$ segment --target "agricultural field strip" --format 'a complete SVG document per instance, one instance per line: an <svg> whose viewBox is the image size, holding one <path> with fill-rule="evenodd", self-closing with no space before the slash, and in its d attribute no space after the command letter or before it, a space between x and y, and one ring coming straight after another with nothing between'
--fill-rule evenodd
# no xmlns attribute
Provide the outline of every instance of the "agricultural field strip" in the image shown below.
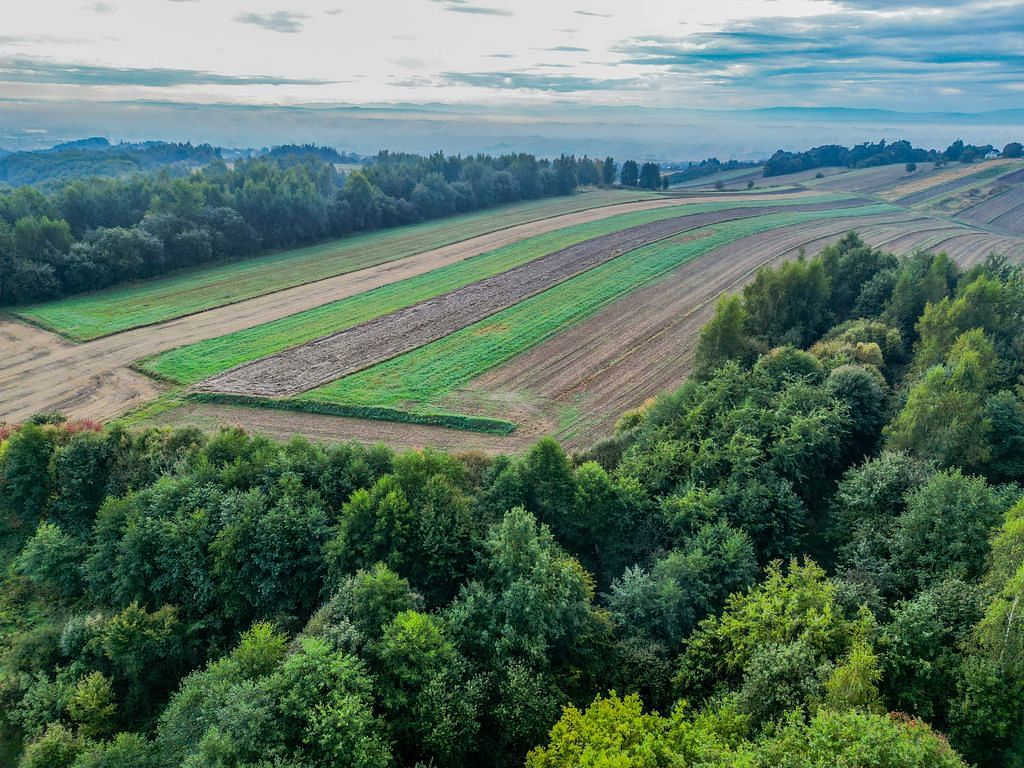
<svg viewBox="0 0 1024 768"><path fill-rule="evenodd" d="M993 229L1019 235L1024 234L1024 203L1011 210L993 219L989 224Z"/></svg>
<svg viewBox="0 0 1024 768"><path fill-rule="evenodd" d="M504 271L301 346L291 348L271 357L251 362L203 382L197 389L219 392L274 397L289 396L370 366L450 334L502 309L548 289L555 284L640 247L683 231L738 218L760 216L784 210L777 206L762 206L754 208L730 209L667 218L620 230L579 242ZM820 210L822 204L834 209L834 203L819 204L811 207Z"/></svg>
<svg viewBox="0 0 1024 768"><path fill-rule="evenodd" d="M658 198L653 194L600 191L592 191L569 197L551 198L386 230L355 235L313 246L299 248L220 265L201 267L171 276L76 297L13 309L14 315L76 341L87 341L136 327L153 324L392 261L515 226L590 209Z"/></svg>
<svg viewBox="0 0 1024 768"><path fill-rule="evenodd" d="M928 186L918 191L897 198L894 202L900 206L908 207L926 203L934 199L953 193L962 188L968 188L980 181L985 181L1003 173L1012 166L1006 165L999 165L978 170L974 173L964 174L943 182Z"/></svg>
<svg viewBox="0 0 1024 768"><path fill-rule="evenodd" d="M333 333L501 272L556 250L592 237L610 233L626 227L677 216L682 212L692 215L710 211L765 206L763 200L698 204L640 211L567 227L529 238L407 278L389 283L268 322L170 350L140 360L136 367L145 373L178 383L191 384L240 365ZM843 198L832 197L822 201L818 197L811 200L838 205Z"/></svg>
<svg viewBox="0 0 1024 768"><path fill-rule="evenodd" d="M297 400L364 406L408 407L409 402L428 405L487 370L535 346L624 295L698 257L741 237L826 218L852 218L894 212L892 205L874 204L843 210L789 212L721 223L648 245L629 253L629 258L615 258L443 338L298 396Z"/></svg>
<svg viewBox="0 0 1024 768"><path fill-rule="evenodd" d="M955 218L970 223L983 225L988 224L998 217L1015 209L1024 204L1024 186L1017 186L1008 188L957 212Z"/></svg>
<svg viewBox="0 0 1024 768"><path fill-rule="evenodd" d="M929 165L920 168L912 174L907 174L903 165L889 165L850 170L820 179L808 179L803 183L809 188L823 191L830 190L876 196L888 202L904 205L902 198L953 180L960 180L964 183L970 183L966 177L991 171L992 165L986 163L982 165L933 167ZM1001 172L1008 168L1020 167L1017 161L998 161L994 167L999 169L993 173Z"/></svg>

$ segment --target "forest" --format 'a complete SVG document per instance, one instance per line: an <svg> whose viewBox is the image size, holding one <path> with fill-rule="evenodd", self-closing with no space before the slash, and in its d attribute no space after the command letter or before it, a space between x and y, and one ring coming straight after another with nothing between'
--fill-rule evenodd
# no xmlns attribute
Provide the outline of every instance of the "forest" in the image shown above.
<svg viewBox="0 0 1024 768"><path fill-rule="evenodd" d="M178 143L155 141L113 144L103 137L93 137L58 144L48 149L5 153L0 153L0 184L15 186L34 184L53 186L75 179L133 174L163 169L173 174L181 175L222 157L222 151L207 144Z"/></svg>
<svg viewBox="0 0 1024 768"><path fill-rule="evenodd" d="M0 429L0 763L25 768L297 768L423 766L794 768L942 768L1020 765L1024 759L1024 630L1019 603L1024 590L1024 273L997 257L964 271L942 253L897 257L869 247L853 232L818 255L759 271L741 293L723 296L700 337L692 376L681 386L622 416L612 436L572 456L546 438L518 457L274 440L236 430L133 430L44 414ZM367 171L365 183L396 201L402 160ZM258 163L237 173L271 173Z"/></svg>
<svg viewBox="0 0 1024 768"><path fill-rule="evenodd" d="M963 162L967 163L982 159L993 150L992 145L979 146L968 145L958 138L943 153L933 149L914 148L909 141L904 140L887 143L884 139L877 143L868 142L849 148L839 145L827 145L796 153L779 150L764 164L764 176L768 177L787 174L820 167L835 166L854 168L865 168L891 164ZM1009 152L1006 157L1020 156L1013 154L1015 145L1011 144L1006 147Z"/></svg>
<svg viewBox="0 0 1024 768"><path fill-rule="evenodd" d="M565 155L550 161L525 154L465 157L436 154L427 157L383 151L362 169L345 174L334 168L341 155L324 147L278 147L263 156L227 163L215 156L200 170L184 175L163 171L120 178L74 179L46 191L30 185L0 192L0 305L25 304L93 290L219 260L247 258L274 249L321 241L352 233L402 225L511 202L573 193L579 184L596 184L602 179L602 162Z"/></svg>

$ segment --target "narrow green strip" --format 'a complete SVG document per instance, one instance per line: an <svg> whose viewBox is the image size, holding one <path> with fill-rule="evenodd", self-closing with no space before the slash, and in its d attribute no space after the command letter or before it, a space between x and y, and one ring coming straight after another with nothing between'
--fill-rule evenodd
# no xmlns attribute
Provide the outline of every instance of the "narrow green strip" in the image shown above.
<svg viewBox="0 0 1024 768"><path fill-rule="evenodd" d="M187 400L224 405L258 407L310 413L320 415L347 417L446 427L461 430L503 435L511 434L517 427L513 422L501 419L440 412L413 412L379 406L359 406L309 400L285 400L216 393L195 392L187 395Z"/></svg>

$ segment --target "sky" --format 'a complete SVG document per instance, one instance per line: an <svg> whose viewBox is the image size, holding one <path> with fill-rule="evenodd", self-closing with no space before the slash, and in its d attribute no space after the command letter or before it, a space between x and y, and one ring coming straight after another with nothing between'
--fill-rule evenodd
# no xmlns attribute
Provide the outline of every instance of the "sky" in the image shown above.
<svg viewBox="0 0 1024 768"><path fill-rule="evenodd" d="M587 103L718 108L780 106L919 107L921 111L981 111L1024 102L1024 2L938 0L894 3L883 0L724 0L717 2L622 0L269 0L37 0L9 5L0 32L0 98L125 100L142 99L266 104L412 102L467 103L581 101Z"/></svg>
<svg viewBox="0 0 1024 768"><path fill-rule="evenodd" d="M506 123L557 114L571 121L575 110L601 108L727 110L775 107L835 107L923 112L980 112L1024 107L1024 0L715 0L336 0L17 0L5 8L0 29L0 129L4 111L52 122L58 108L79 105L80 114L97 114L97 105L114 105L105 114L123 113L127 105L212 105L289 108L334 105L434 105L500 111Z"/></svg>

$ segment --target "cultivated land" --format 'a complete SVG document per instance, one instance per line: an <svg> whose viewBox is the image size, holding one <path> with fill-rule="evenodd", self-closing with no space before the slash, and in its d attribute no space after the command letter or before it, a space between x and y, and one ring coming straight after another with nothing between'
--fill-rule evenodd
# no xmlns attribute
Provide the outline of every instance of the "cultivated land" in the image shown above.
<svg viewBox="0 0 1024 768"><path fill-rule="evenodd" d="M799 210L835 209L842 204L835 202L787 206L774 205L720 210L663 219L619 230L571 245L506 271L377 318L344 331L211 378L202 385L203 390L265 396L286 396L301 392L433 342L548 289L568 278L599 266L626 253L685 230L792 209ZM580 305L580 295L574 294L569 305ZM631 263L641 259L642 253L631 253Z"/></svg>
<svg viewBox="0 0 1024 768"><path fill-rule="evenodd" d="M600 207L549 218L497 231L373 267L306 284L147 327L140 327L83 344L73 344L47 331L0 315L0 338L4 342L5 365L0 368L0 421L16 422L41 411L60 409L70 416L109 420L159 395L164 388L154 380L126 368L133 362L169 350L284 318L414 276L421 275L537 235L624 214L702 202L704 198L659 198ZM261 356L337 330L334 326L304 338L296 338L293 326L282 329L282 346L256 355ZM743 197L743 204L757 201L756 197ZM211 371L223 370L252 356Z"/></svg>
<svg viewBox="0 0 1024 768"><path fill-rule="evenodd" d="M779 198L767 198L710 202L693 201L681 209L670 199L670 205L637 204L632 213L624 214L621 209L601 209L606 215L600 220L567 226L481 253L476 252L449 264L436 263L434 270L424 270L408 280L389 280L373 290L343 294L348 297L304 312L295 310L286 317L241 331L224 335L142 361L141 369L158 377L180 383L191 384L237 366L328 335L518 266L562 248L628 227L686 214L694 215L713 210L779 205ZM795 206L820 197L791 197L787 202ZM414 259L429 258L433 264L433 254L422 254ZM348 285L348 278L336 278ZM359 275L377 273L373 269Z"/></svg>
<svg viewBox="0 0 1024 768"><path fill-rule="evenodd" d="M16 315L79 342L140 326L147 325L396 260L489 233L577 211L626 203L631 200L658 199L653 193L594 190L572 196L541 199L405 227L362 234L314 246L196 270L128 286L14 310Z"/></svg>
<svg viewBox="0 0 1024 768"><path fill-rule="evenodd" d="M15 320L0 320L0 337L9 363L0 372L0 420L20 420L39 410L62 409L72 416L112 417L145 403L134 420L210 427L232 422L284 437L297 431L319 439L383 440L397 446L434 445L452 449L515 450L543 434L555 434L573 448L584 447L608 432L616 415L685 378L693 344L719 292L740 287L758 267L791 257L803 246L810 255L853 228L869 242L903 254L921 247L945 251L966 266L994 252L1024 261L1024 237L1019 236L1024 162L993 161L970 166L924 167L914 175L894 166L853 171L828 169L760 180L754 192L703 193L689 198L659 196L498 226L493 220L478 235L458 238L439 227L417 241L410 228L385 232L404 244L390 256L382 245L367 268L352 267L356 252L334 259L325 279L296 274L318 260L304 252L283 266L282 255L263 257L267 276L287 275L291 287L77 345ZM226 372L244 385L243 371L265 365L278 371L266 380L285 382L264 405L374 416L375 420L196 401L192 398L218 395L185 388ZM160 281L167 292L144 312L189 304L193 288L207 279L232 292L231 270L260 260L218 268ZM74 300L87 322L108 323L102 313L152 284ZM664 239L627 242L622 253L602 249L601 239L644 226ZM325 337L334 337L338 357L296 366ZM337 378L319 386L321 374L290 377L287 365ZM873 198L877 205L851 207L850 193ZM131 365L177 383L164 384L127 368ZM186 278L194 282L176 295L170 281ZM393 319L424 313L422 322L406 325ZM231 369L270 356L266 364ZM464 305L473 308L467 315L450 310ZM397 424L380 418L428 422ZM818 201L829 210L806 210ZM820 201L822 192L840 196Z"/></svg>

